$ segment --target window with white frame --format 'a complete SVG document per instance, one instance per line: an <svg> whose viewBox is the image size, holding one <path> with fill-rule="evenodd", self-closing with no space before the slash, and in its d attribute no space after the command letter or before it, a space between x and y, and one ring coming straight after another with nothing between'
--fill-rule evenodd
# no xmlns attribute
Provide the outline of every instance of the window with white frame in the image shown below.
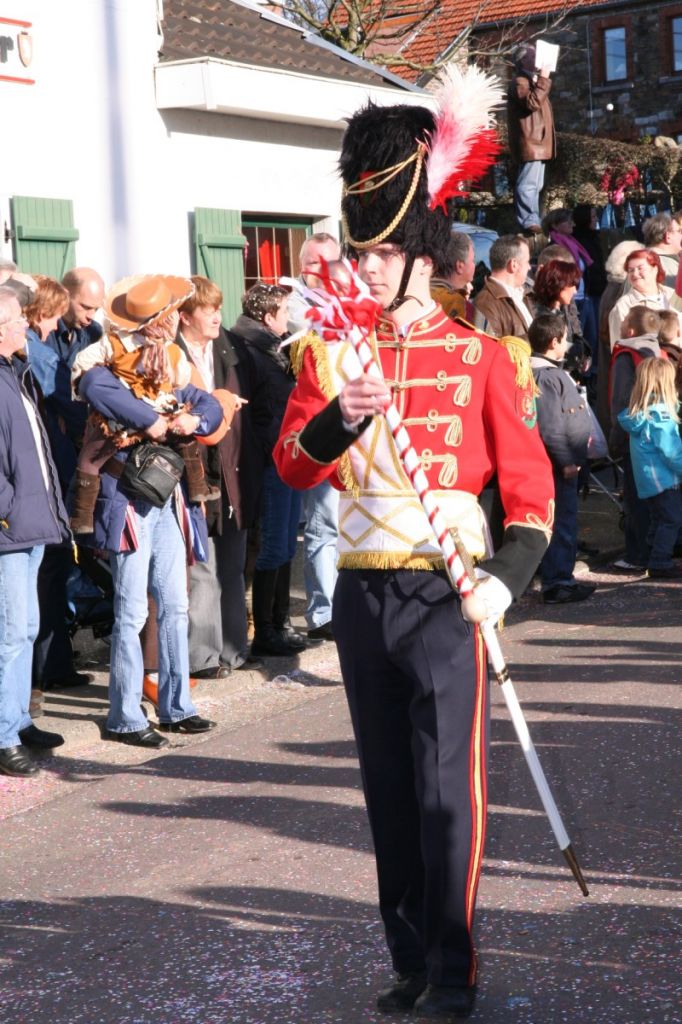
<svg viewBox="0 0 682 1024"><path fill-rule="evenodd" d="M682 72L682 16L670 18L671 30L671 40L672 72Z"/></svg>
<svg viewBox="0 0 682 1024"><path fill-rule="evenodd" d="M603 29L604 65L604 78L607 83L627 79L627 43L626 30L623 25Z"/></svg>

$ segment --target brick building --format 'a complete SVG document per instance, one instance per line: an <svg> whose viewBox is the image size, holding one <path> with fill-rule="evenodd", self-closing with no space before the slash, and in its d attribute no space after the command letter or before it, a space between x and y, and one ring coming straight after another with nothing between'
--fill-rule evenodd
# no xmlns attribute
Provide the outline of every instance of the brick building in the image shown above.
<svg viewBox="0 0 682 1024"><path fill-rule="evenodd" d="M397 53L424 66L453 54L477 53L500 46L509 54L515 42L539 36L561 45L561 56L553 90L553 103L558 130L635 141L645 135L668 135L682 143L682 2L678 0L564 0L482 0L444 0L437 11L403 42ZM394 71L422 86L433 76L395 66ZM506 77L510 70L508 61L491 61Z"/></svg>

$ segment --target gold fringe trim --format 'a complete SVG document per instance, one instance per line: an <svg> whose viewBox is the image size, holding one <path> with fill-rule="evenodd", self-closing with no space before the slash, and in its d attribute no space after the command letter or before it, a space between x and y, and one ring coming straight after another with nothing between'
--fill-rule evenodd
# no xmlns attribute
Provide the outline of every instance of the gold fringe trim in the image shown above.
<svg viewBox="0 0 682 1024"><path fill-rule="evenodd" d="M292 346L291 361L294 373L297 378L302 371L305 351L310 348L319 386L325 397L330 401L337 397L330 365L328 345L319 336L316 332L311 331ZM360 485L353 473L349 453L345 452L338 460L337 472L345 490L357 498L360 492Z"/></svg>
<svg viewBox="0 0 682 1024"><path fill-rule="evenodd" d="M364 569L389 570L405 569L414 570L435 570L445 568L445 563L442 555L438 553L422 555L403 554L396 552L369 552L344 552L339 555L338 564L338 569Z"/></svg>
<svg viewBox="0 0 682 1024"><path fill-rule="evenodd" d="M529 342L514 336L505 336L499 339L499 343L507 352L516 369L516 385L523 390L529 390L536 398L540 393L534 379L530 363L531 349Z"/></svg>
<svg viewBox="0 0 682 1024"><path fill-rule="evenodd" d="M311 346L315 355L318 346L324 344L315 331L311 330L290 346L290 361L294 375L298 378L302 370L305 352Z"/></svg>
<svg viewBox="0 0 682 1024"><path fill-rule="evenodd" d="M360 494L360 485L353 472L350 457L346 451L340 458L337 471L347 493L351 494L354 499L358 498Z"/></svg>

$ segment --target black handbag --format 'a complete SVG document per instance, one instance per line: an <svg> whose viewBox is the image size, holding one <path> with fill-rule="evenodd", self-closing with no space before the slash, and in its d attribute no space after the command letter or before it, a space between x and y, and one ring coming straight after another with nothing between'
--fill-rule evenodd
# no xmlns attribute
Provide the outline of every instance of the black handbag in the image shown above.
<svg viewBox="0 0 682 1024"><path fill-rule="evenodd" d="M120 478L123 489L131 496L136 498L141 497L157 508L163 507L183 475L184 469L184 461L181 455L170 447L150 442L143 442L132 449L125 464Z"/></svg>

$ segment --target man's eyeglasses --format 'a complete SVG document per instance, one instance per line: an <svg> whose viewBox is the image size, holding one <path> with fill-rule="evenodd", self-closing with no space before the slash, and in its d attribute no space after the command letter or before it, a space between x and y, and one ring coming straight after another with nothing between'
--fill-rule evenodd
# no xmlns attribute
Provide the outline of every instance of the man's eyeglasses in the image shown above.
<svg viewBox="0 0 682 1024"><path fill-rule="evenodd" d="M9 325L17 323L28 325L28 321L26 317L22 315L21 317L17 318L0 322L0 327Z"/></svg>

